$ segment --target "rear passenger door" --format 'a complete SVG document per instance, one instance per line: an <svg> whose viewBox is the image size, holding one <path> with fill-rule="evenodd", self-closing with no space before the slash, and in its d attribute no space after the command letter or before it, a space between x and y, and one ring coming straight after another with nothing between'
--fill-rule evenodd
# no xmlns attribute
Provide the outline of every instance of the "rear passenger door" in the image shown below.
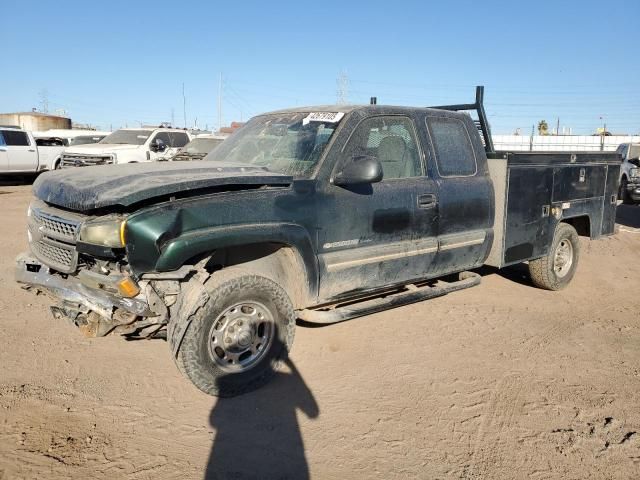
<svg viewBox="0 0 640 480"><path fill-rule="evenodd" d="M437 177L438 189L438 251L434 267L434 273L441 275L460 271L482 265L492 241L493 232L494 192L488 172L486 158L479 136L471 120L442 112L427 114L423 120L425 122L434 160L431 164L432 176Z"/></svg>
<svg viewBox="0 0 640 480"><path fill-rule="evenodd" d="M437 185L425 175L423 153L419 143L413 117L402 115L380 115L367 117L359 122L335 160L334 175L346 160L359 155L371 155L377 157L383 167L383 180L378 183L348 187L335 186L330 181L319 204L319 258L321 266L320 297L328 300L345 293L352 294L426 277L437 252L437 211L435 203Z"/></svg>
<svg viewBox="0 0 640 480"><path fill-rule="evenodd" d="M35 144L32 144L27 133L20 130L15 130L7 129L1 131L3 137L6 145L8 156L9 171L22 172L36 172L38 164L38 157Z"/></svg>

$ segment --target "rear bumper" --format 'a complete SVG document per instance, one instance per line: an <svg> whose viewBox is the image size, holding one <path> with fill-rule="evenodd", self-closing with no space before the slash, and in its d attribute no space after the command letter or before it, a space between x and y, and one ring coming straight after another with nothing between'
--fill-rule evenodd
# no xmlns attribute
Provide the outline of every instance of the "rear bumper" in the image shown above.
<svg viewBox="0 0 640 480"><path fill-rule="evenodd" d="M148 302L142 294L134 298L125 298L100 290L88 287L82 283L75 277L71 275L64 276L60 274L51 272L49 268L28 254L23 252L16 259L15 280L19 283L46 291L56 298L64 305L76 307L82 306L87 310L95 312L104 318L111 319L115 309L122 309L127 312L140 316L147 316L154 315L149 308Z"/></svg>

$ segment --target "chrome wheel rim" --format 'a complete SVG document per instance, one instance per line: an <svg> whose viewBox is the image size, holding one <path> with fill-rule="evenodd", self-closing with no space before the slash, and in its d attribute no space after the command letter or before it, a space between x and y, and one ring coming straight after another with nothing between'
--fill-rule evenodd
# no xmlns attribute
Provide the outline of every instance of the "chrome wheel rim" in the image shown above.
<svg viewBox="0 0 640 480"><path fill-rule="evenodd" d="M209 354L211 358L222 370L235 373L245 371L256 365L266 353L273 342L273 338L275 330L273 317L271 313L263 304L256 302L241 302L230 307L217 317L213 323L209 333Z"/></svg>
<svg viewBox="0 0 640 480"><path fill-rule="evenodd" d="M557 277L562 278L567 275L571 268L573 263L573 247L571 243L568 239L562 239L558 244L555 251L553 267Z"/></svg>

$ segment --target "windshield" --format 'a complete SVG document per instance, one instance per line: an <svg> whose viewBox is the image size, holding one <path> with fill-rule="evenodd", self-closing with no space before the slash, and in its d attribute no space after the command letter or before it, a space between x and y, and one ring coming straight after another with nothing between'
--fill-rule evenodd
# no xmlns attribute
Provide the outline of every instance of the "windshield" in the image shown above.
<svg viewBox="0 0 640 480"><path fill-rule="evenodd" d="M184 147L182 148L180 153L186 153L192 155L205 155L212 151L216 146L222 143L223 139L203 138L196 138L190 142Z"/></svg>
<svg viewBox="0 0 640 480"><path fill-rule="evenodd" d="M636 159L640 158L640 144L636 145L630 145L628 159Z"/></svg>
<svg viewBox="0 0 640 480"><path fill-rule="evenodd" d="M290 175L300 178L307 178L312 174L343 114L339 113L322 112L320 113L296 113L278 114L255 117L205 157L205 161L231 162L263 166L271 171Z"/></svg>
<svg viewBox="0 0 640 480"><path fill-rule="evenodd" d="M105 137L98 143L105 144L120 144L143 145L152 132L151 130L126 130L118 130Z"/></svg>
<svg viewBox="0 0 640 480"><path fill-rule="evenodd" d="M105 137L104 135L101 135L97 136L81 136L75 137L69 140L70 145L81 145L86 144L97 143Z"/></svg>

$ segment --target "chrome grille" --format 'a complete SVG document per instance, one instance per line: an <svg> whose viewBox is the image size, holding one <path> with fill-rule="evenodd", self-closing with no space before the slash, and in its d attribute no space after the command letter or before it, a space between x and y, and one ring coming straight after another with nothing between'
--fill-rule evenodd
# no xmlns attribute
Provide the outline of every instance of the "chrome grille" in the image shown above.
<svg viewBox="0 0 640 480"><path fill-rule="evenodd" d="M53 208L40 201L34 201L30 206L31 214L28 225L30 246L33 254L42 262L53 269L66 273L72 273L77 269L78 255L75 246L77 233L85 216Z"/></svg>
<svg viewBox="0 0 640 480"><path fill-rule="evenodd" d="M63 240L74 242L79 228L79 223L67 220L51 215L49 215L38 209L33 209L32 213L35 221L38 225L40 231L49 236Z"/></svg>
<svg viewBox="0 0 640 480"><path fill-rule="evenodd" d="M74 247L69 245L49 243L44 240L40 240L31 243L32 251L38 259L55 269L68 273L75 271L77 264L77 255Z"/></svg>
<svg viewBox="0 0 640 480"><path fill-rule="evenodd" d="M113 164L113 157L110 155L100 155L78 154L67 154L63 154L61 163L62 167L78 167L98 165Z"/></svg>

